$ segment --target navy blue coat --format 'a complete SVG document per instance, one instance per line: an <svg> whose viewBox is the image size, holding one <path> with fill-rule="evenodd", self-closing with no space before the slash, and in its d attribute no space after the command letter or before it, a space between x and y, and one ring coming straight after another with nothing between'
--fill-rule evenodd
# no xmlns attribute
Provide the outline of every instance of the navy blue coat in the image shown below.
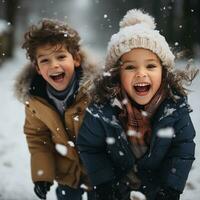
<svg viewBox="0 0 200 200"><path fill-rule="evenodd" d="M152 120L152 137L150 146L146 154L137 161L129 147L130 143L126 140L124 132L120 124L117 120L117 109L109 104L109 103L100 107L93 104L88 108L82 125L77 139L77 143L82 161L86 168L93 185L98 185L120 177L134 166L138 171L138 175L142 181L142 185L141 189L146 195L149 200L153 200L158 190L162 187L168 187L182 192L184 188L186 181L194 159L195 144L193 140L195 136L195 131L189 115L190 110L185 98L179 98L176 103L168 97L160 106ZM159 137L158 134L159 130L163 130L167 128L172 128L174 135L173 137ZM114 138L114 142L111 138Z"/></svg>

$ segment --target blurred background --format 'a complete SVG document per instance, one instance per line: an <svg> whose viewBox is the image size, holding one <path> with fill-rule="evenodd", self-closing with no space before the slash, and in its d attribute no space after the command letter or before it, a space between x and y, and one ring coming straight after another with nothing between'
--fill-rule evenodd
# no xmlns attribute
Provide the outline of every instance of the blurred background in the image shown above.
<svg viewBox="0 0 200 200"><path fill-rule="evenodd" d="M0 56L1 62L4 60L13 56L13 51L15 47L21 45L23 39L23 35L29 25L36 23L43 18L52 18L62 20L68 22L73 27L79 31L85 44L86 45L98 51L105 52L106 46L112 34L118 31L118 25L119 21L129 9L136 8L141 8L148 12L156 18L157 27L171 45L175 52L179 52L179 55L184 55L184 57L195 57L200 55L200 28L199 24L200 20L200 0L41 0L0 0Z"/></svg>
<svg viewBox="0 0 200 200"><path fill-rule="evenodd" d="M25 55L25 51L21 49L24 34L30 25L35 24L43 18L49 18L58 19L67 22L79 32L82 38L83 44L104 58L107 44L112 34L118 32L119 28L118 24L127 11L133 8L141 8L153 15L157 24L157 28L166 38L178 58L177 67L183 68L189 63L199 68L200 64L200 0L0 0L0 179L0 200L37 200L33 190L33 184L31 180L30 169L30 158L25 137L23 134L24 114L24 106L16 100L13 94L13 87L16 76L27 62ZM200 194L200 176L199 172L200 160L200 134L198 134L200 127L199 119L200 105L196 99L200 99L200 92L199 88L200 82L200 74L194 81L192 85L189 89L192 91L189 95L189 103L194 111L190 114L197 133L195 138L196 146L196 158L191 171L183 194L180 200L199 200ZM55 183L48 195L47 200L56 200L55 193L56 184ZM85 195L83 200L88 200Z"/></svg>

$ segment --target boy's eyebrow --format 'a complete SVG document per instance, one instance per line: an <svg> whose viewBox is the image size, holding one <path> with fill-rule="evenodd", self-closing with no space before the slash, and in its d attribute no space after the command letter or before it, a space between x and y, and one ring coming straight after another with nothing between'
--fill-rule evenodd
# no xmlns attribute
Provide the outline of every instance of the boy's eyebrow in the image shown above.
<svg viewBox="0 0 200 200"><path fill-rule="evenodd" d="M62 53L66 51L63 50L56 50L55 53ZM38 58L46 56L45 54L40 54L36 57Z"/></svg>
<svg viewBox="0 0 200 200"><path fill-rule="evenodd" d="M45 56L46 55L41 55L43 54L36 56L38 58Z"/></svg>

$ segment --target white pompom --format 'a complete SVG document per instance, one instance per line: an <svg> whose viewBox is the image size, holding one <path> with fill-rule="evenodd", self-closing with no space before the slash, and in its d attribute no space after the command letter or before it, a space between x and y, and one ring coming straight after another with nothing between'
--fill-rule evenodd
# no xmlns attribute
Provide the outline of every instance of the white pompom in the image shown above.
<svg viewBox="0 0 200 200"><path fill-rule="evenodd" d="M122 20L121 19L119 26L120 24L120 28L123 28L127 26L133 26L131 25L141 24L141 23L145 25L146 26L151 29L155 29L156 25L153 17L151 17L148 13L144 13L142 10L136 9L131 9L133 10L129 10Z"/></svg>

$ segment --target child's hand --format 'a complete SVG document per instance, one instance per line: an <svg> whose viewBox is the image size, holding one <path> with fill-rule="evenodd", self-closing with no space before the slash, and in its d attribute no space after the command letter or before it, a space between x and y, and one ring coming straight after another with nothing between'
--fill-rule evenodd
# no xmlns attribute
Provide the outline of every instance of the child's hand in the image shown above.
<svg viewBox="0 0 200 200"><path fill-rule="evenodd" d="M33 184L35 184L34 189L35 194L41 199L46 200L46 196L47 192L51 189L50 188L53 184L49 182L45 181L38 181Z"/></svg>
<svg viewBox="0 0 200 200"><path fill-rule="evenodd" d="M131 191L130 194L130 200L146 200L146 198L144 194L138 191Z"/></svg>

